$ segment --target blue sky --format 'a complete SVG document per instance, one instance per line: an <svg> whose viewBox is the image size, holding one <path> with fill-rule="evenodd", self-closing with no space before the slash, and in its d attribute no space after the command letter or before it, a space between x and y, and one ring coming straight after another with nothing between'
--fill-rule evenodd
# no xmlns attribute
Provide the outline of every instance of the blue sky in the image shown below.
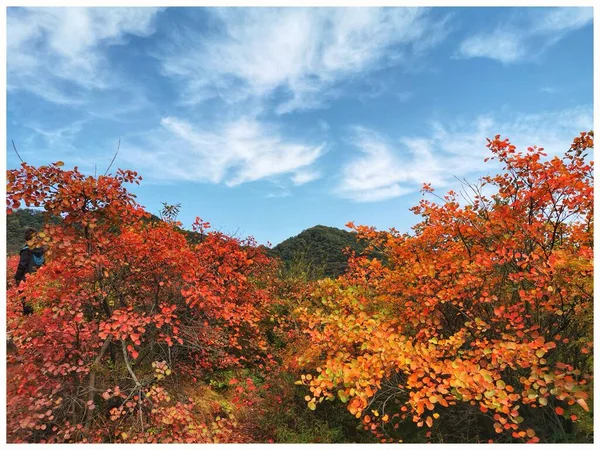
<svg viewBox="0 0 600 450"><path fill-rule="evenodd" d="M162 202L183 204L179 219L188 226L198 215L220 230L275 244L315 224L342 227L348 222L407 231L417 220L408 209L419 201L424 181L442 192L457 188L456 177L474 181L498 168L482 161L487 155L485 138L501 133L520 146L540 145L552 155L564 152L575 134L592 128L593 86L592 8L339 8L335 9L195 8L55 8L37 9L9 8L7 15L7 149L14 139L24 160L37 165L60 160L87 173L104 173L121 138L121 147L115 166L139 171L145 181L133 190L146 209L157 214ZM14 152L7 152L7 168L20 164Z"/></svg>

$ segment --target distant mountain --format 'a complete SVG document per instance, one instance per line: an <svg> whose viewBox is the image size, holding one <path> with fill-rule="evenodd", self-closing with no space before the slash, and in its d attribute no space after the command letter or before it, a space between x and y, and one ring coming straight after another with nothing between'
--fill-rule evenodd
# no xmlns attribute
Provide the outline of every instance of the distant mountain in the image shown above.
<svg viewBox="0 0 600 450"><path fill-rule="evenodd" d="M298 235L285 240L270 250L271 254L280 258L289 267L295 264L301 265L308 271L311 278L336 277L340 275L348 268L348 256L343 250L349 247L358 253L364 249L365 245L358 240L355 233L332 227L318 225L303 231Z"/></svg>
<svg viewBox="0 0 600 450"><path fill-rule="evenodd" d="M348 265L348 255L343 251L349 247L358 253L363 251L365 245L357 240L356 233L332 227L318 225L303 231L296 236L287 239L273 248L267 250L270 255L281 259L289 270L295 268L302 271L306 271L309 278L316 279L326 277L337 277L345 271ZM26 228L31 227L40 230L43 226L43 215L41 211L30 209L20 209L7 216L7 254L17 254L24 245L24 233ZM182 230L189 242L200 242L200 234L187 230ZM149 221L156 221L161 220L158 216L152 215Z"/></svg>
<svg viewBox="0 0 600 450"><path fill-rule="evenodd" d="M24 239L25 230L30 227L40 231L43 228L44 222L43 210L38 210L23 208L11 212L13 213L7 215L7 255L18 254L25 244ZM200 234L186 230L181 230L189 241L195 243L200 242L201 238ZM148 222L156 222L161 220L161 218L151 213ZM51 219L52 224L60 222L60 217L55 217Z"/></svg>

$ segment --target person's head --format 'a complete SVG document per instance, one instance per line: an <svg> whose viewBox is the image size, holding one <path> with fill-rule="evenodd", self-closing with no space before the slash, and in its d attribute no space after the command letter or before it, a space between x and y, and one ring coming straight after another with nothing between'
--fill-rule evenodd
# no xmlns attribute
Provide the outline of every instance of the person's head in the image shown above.
<svg viewBox="0 0 600 450"><path fill-rule="evenodd" d="M36 235L37 231L36 229L30 227L25 230L25 240L28 241L30 240Z"/></svg>

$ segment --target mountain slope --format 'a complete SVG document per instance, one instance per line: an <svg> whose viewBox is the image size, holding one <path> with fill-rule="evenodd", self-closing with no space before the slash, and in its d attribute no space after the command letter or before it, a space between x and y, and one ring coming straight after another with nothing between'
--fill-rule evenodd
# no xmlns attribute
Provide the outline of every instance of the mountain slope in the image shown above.
<svg viewBox="0 0 600 450"><path fill-rule="evenodd" d="M357 252L363 251L364 245L358 241L355 233L332 227L318 225L303 231L296 236L287 239L271 249L270 253L282 259L288 267L294 264L304 265L314 278L327 277L336 277L340 275L346 270L348 263L348 255L343 251L348 247Z"/></svg>
<svg viewBox="0 0 600 450"><path fill-rule="evenodd" d="M289 270L292 266L308 272L308 276L313 279L325 277L336 277L342 274L347 268L348 255L343 251L348 247L359 253L364 249L364 244L358 242L355 233L332 227L318 225L303 231L298 235L287 239L268 251L270 255L280 258ZM24 232L26 228L31 227L40 230L43 226L43 215L40 210L26 209L20 209L7 216L7 254L17 254L24 244ZM201 235L187 230L182 230L190 242L198 242ZM158 216L152 216L151 221L160 220Z"/></svg>

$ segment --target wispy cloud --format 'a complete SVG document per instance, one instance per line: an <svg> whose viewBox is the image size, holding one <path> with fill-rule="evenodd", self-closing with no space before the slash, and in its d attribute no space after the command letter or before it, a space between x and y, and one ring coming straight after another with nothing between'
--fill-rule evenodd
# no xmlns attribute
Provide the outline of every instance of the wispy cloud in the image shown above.
<svg viewBox="0 0 600 450"><path fill-rule="evenodd" d="M549 94L555 94L559 92L560 91L556 88L549 86L544 86L540 88L540 92L546 93Z"/></svg>
<svg viewBox="0 0 600 450"><path fill-rule="evenodd" d="M105 55L105 48L123 43L128 36L148 36L154 32L154 18L158 10L154 8L9 8L7 16L7 53L8 71L7 84L9 90L26 90L50 102L63 105L80 106L89 102L91 93L117 88L121 81Z"/></svg>
<svg viewBox="0 0 600 450"><path fill-rule="evenodd" d="M219 30L211 35L190 28L174 31L170 41L159 56L164 73L185 84L184 98L187 102L196 103L215 97L220 97L231 103L249 99L276 97L276 111L281 114L297 110L318 108L340 95L342 82L355 77L359 77L392 64L401 64L416 52L422 52L434 46L447 32L446 19L435 20L429 11L417 8L325 8L309 9L297 8L267 9L259 8L241 9L232 8L212 10L217 24L212 28Z"/></svg>
<svg viewBox="0 0 600 450"><path fill-rule="evenodd" d="M267 125L252 118L245 118L219 125L219 131L197 127L184 120L174 117L164 117L161 123L161 129L152 133L136 148L129 148L123 157L130 162L135 163L140 172L152 179L165 181L180 180L215 183L223 183L229 186L265 179L280 179L285 176L298 186L320 177L319 172L313 165L325 150L325 144L310 145L285 139L274 126Z"/></svg>
<svg viewBox="0 0 600 450"><path fill-rule="evenodd" d="M581 107L572 109L534 114L516 114L509 120L496 119L492 115L482 116L470 121L457 121L448 125L435 122L431 125L432 132L431 136L404 137L394 140L368 129L357 127L353 129L352 143L362 154L343 166L335 192L338 196L360 202L381 201L418 191L424 183L431 183L434 188L445 188L456 183L456 177L470 177L472 181L494 167L483 162L489 151L486 147L486 138L499 134L510 139L519 149L534 145L542 146L551 155L559 155L569 148L572 139L581 131L589 130L593 124L591 107Z"/></svg>
<svg viewBox="0 0 600 450"><path fill-rule="evenodd" d="M46 128L44 125L33 123L26 124L26 126L45 139L49 147L53 147L67 143L71 144L71 142L76 135L82 130L83 126L86 122L86 120L77 120L63 127L57 128L53 130Z"/></svg>
<svg viewBox="0 0 600 450"><path fill-rule="evenodd" d="M402 169L402 162L386 138L376 132L357 126L353 131L353 143L356 148L361 151L362 155L343 167L342 172L342 180L336 191L339 196L362 202L378 201L396 197L408 193L412 189L402 186L402 184L413 184L412 175Z"/></svg>
<svg viewBox="0 0 600 450"><path fill-rule="evenodd" d="M314 181L321 178L322 174L320 171L313 168L310 170L300 170L294 173L291 179L294 184L298 186Z"/></svg>
<svg viewBox="0 0 600 450"><path fill-rule="evenodd" d="M593 9L581 7L565 7L544 9L532 8L518 10L519 16L508 22L499 26L494 30L471 35L461 42L456 54L457 58L474 58L479 57L493 59L506 64L514 63L537 57L549 47L562 39L567 33L581 28L591 23L593 19Z"/></svg>

